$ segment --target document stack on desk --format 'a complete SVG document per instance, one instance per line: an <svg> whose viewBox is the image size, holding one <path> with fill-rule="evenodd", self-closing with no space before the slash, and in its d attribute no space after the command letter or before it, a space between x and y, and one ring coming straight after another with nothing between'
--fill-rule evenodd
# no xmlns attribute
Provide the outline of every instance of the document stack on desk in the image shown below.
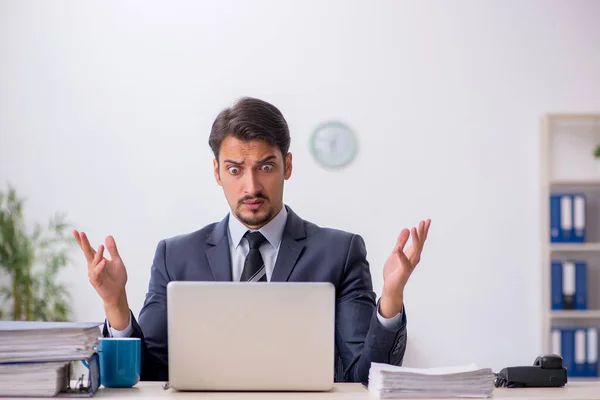
<svg viewBox="0 0 600 400"><path fill-rule="evenodd" d="M98 343L98 338L101 334L98 323L43 322L23 321L0 321L0 396L54 396L60 393L69 394L92 395L97 387L97 357L95 347ZM82 382L78 386L78 390L74 391L70 389L71 361L88 360L90 367L90 376L87 383Z"/></svg>
<svg viewBox="0 0 600 400"><path fill-rule="evenodd" d="M491 396L494 388L493 384L494 374L490 368L478 368L473 364L464 366L440 368L411 368L394 366L386 364L372 363L369 375L369 390L375 397L383 399L404 398L435 398L450 397L473 398L485 398Z"/></svg>
<svg viewBox="0 0 600 400"><path fill-rule="evenodd" d="M93 347L98 343L98 338L101 334L98 323L45 322L29 321L0 321L0 363L34 361L52 361L84 359L88 357L95 351Z"/></svg>
<svg viewBox="0 0 600 400"><path fill-rule="evenodd" d="M30 363L0 364L0 396L29 396L48 397L53 396L60 392L64 384L70 380L69 373L69 362L49 362L47 363Z"/></svg>

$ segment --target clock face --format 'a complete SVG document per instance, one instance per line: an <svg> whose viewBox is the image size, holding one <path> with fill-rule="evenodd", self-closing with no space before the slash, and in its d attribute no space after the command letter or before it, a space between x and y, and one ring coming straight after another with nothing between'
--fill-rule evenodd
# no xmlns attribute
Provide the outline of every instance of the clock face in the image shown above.
<svg viewBox="0 0 600 400"><path fill-rule="evenodd" d="M311 150L314 158L322 165L329 168L339 168L348 164L352 161L356 153L357 147L357 142L354 133L346 126L339 122L329 122L319 126L312 135L311 140Z"/></svg>

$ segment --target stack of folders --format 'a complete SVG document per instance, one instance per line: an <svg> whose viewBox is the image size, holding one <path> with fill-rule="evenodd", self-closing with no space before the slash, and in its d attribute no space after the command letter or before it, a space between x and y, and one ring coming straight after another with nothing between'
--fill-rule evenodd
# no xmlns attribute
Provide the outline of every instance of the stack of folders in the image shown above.
<svg viewBox="0 0 600 400"><path fill-rule="evenodd" d="M99 323L38 322L26 321L0 321L0 396L30 396L49 397L59 395L93 396L99 384L96 348L100 334ZM90 370L87 382L79 382L76 388L71 387L71 371L72 361L87 360Z"/></svg>
<svg viewBox="0 0 600 400"><path fill-rule="evenodd" d="M550 195L550 241L553 243L582 243L586 241L586 196L582 193L556 193Z"/></svg>
<svg viewBox="0 0 600 400"><path fill-rule="evenodd" d="M585 377L598 378L598 328L594 327L569 328L559 327L552 328L552 352L563 357L563 364L567 371L567 375L571 377Z"/></svg>
<svg viewBox="0 0 600 400"><path fill-rule="evenodd" d="M474 364L464 366L437 368L411 368L394 366L386 364L372 363L369 374L369 391L374 397L383 399L404 398L442 398L455 397L484 398L491 397L494 389L494 374L490 368L479 368Z"/></svg>

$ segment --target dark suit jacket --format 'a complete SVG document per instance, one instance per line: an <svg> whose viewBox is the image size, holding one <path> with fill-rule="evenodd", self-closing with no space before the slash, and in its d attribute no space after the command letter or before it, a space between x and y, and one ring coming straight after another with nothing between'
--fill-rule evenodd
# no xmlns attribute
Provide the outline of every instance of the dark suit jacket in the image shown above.
<svg viewBox="0 0 600 400"><path fill-rule="evenodd" d="M377 306L363 239L358 235L318 226L300 218L288 207L288 216L271 281L292 281L331 282L336 288L335 355L335 381L368 383L368 375L371 361L401 366L406 346L406 309L397 329L388 329L379 322L376 312ZM192 281L232 281L227 227L228 216L219 222L211 224L195 232L159 241L154 257L148 291L137 322L132 314L132 336L142 338L142 357L141 380L168 381L168 356L166 290L168 282L177 280ZM103 335L108 336L106 324Z"/></svg>

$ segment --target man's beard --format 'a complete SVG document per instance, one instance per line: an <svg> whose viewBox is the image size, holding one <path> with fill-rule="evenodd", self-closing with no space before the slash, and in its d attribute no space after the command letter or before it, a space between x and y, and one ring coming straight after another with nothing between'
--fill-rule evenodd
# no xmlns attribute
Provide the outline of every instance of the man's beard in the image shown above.
<svg viewBox="0 0 600 400"><path fill-rule="evenodd" d="M240 208L244 206L245 201L257 200L259 199L264 200L263 205L264 207L269 198L263 194L259 192L253 196L246 196L238 201L238 207L235 213L236 217L244 224L250 226L254 226L263 225L271 219L273 215L273 209L268 209L266 213L262 216L258 215L259 210L255 211L249 211L253 214L248 217L241 214Z"/></svg>
<svg viewBox="0 0 600 400"><path fill-rule="evenodd" d="M272 210L268 210L263 216L255 214L249 216L245 216L240 212L236 210L236 217L243 223L248 226L256 226L263 225L271 219L273 214Z"/></svg>

